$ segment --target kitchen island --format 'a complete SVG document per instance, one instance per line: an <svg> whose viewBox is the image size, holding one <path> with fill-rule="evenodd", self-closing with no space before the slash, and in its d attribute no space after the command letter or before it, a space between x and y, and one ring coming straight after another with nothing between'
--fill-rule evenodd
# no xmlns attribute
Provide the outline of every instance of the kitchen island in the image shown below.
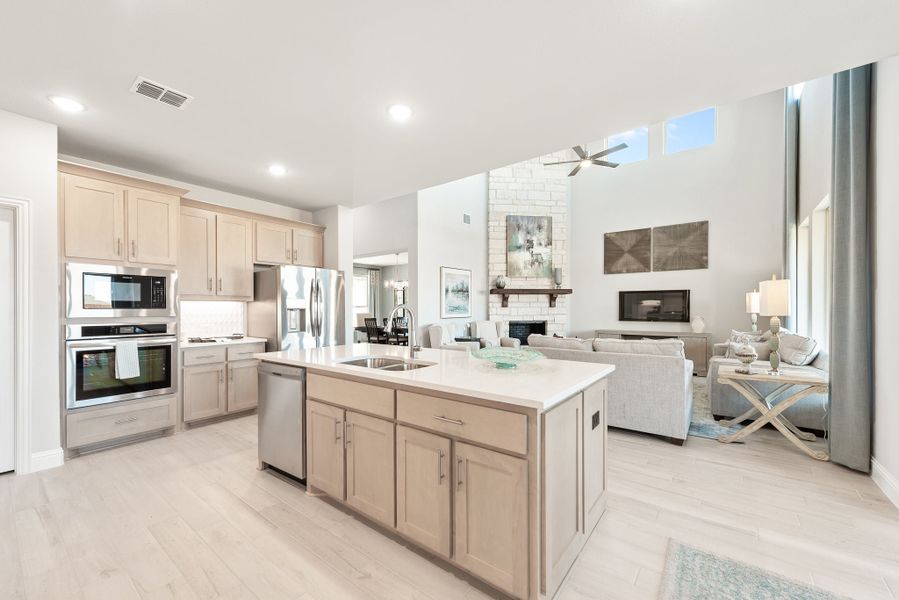
<svg viewBox="0 0 899 600"><path fill-rule="evenodd" d="M552 598L605 509L606 469L605 465L607 378L614 370L612 365L543 359L509 370L499 370L465 352L425 349L409 362L408 348L383 345L351 345L255 354L259 360L306 369L305 444L307 493L326 496L359 513L445 561L519 599Z"/></svg>

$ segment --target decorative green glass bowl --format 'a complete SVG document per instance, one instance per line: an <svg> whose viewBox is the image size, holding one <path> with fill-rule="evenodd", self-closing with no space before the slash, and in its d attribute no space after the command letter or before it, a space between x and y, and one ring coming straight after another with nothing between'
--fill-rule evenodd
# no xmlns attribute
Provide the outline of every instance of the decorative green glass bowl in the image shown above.
<svg viewBox="0 0 899 600"><path fill-rule="evenodd" d="M533 361L545 357L542 353L532 349L524 348L490 347L476 350L470 354L475 358L492 362L497 369L516 369L519 364Z"/></svg>

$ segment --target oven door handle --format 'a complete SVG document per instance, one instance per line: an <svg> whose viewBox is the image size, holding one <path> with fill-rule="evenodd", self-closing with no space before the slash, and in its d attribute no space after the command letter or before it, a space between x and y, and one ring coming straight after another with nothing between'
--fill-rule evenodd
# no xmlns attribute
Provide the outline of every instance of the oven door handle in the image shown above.
<svg viewBox="0 0 899 600"><path fill-rule="evenodd" d="M87 340L82 340L78 341L72 341L66 342L67 348L82 350L106 350L115 349L115 344L106 343L102 344L95 341ZM168 337L142 338L134 340L138 347L165 345L175 345L178 338L169 336ZM124 341L128 339L126 336L122 338L115 338L116 341Z"/></svg>

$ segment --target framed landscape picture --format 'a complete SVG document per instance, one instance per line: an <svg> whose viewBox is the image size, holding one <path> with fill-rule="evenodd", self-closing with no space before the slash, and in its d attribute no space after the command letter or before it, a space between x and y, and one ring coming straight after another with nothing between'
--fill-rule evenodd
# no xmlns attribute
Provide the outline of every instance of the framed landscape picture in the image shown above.
<svg viewBox="0 0 899 600"><path fill-rule="evenodd" d="M441 318L471 317L471 270L444 267L440 267L441 300Z"/></svg>

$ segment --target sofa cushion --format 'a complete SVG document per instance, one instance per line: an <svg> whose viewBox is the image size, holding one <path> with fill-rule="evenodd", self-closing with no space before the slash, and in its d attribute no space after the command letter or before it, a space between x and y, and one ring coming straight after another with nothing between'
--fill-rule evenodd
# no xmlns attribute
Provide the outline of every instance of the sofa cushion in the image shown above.
<svg viewBox="0 0 899 600"><path fill-rule="evenodd" d="M683 341L678 339L660 339L624 340L612 338L595 338L593 342L593 350L599 352L654 355L665 356L685 357Z"/></svg>
<svg viewBox="0 0 899 600"><path fill-rule="evenodd" d="M819 346L817 342L810 338L790 333L780 334L780 341L779 350L781 358L784 362L792 365L803 366L811 364L817 357L819 350Z"/></svg>
<svg viewBox="0 0 899 600"><path fill-rule="evenodd" d="M585 351L589 352L593 350L591 340L587 339L548 336L537 334L531 334L528 338L528 345L537 348L541 347L550 348Z"/></svg>

